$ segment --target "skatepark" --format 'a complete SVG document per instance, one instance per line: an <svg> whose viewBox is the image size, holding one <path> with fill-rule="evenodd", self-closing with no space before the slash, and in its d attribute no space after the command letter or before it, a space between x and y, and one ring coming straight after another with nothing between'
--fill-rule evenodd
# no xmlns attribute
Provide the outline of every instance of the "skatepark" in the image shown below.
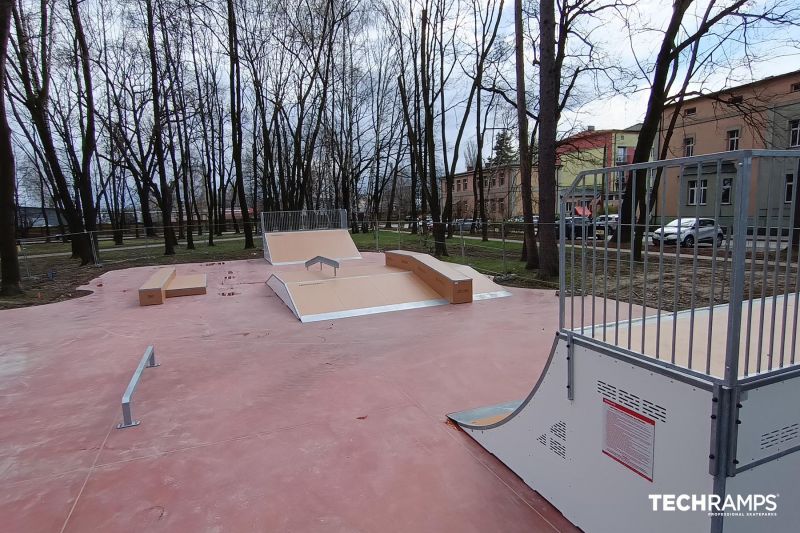
<svg viewBox="0 0 800 533"><path fill-rule="evenodd" d="M790 254L754 261L746 258L749 175L736 175L740 210L730 234L731 249L711 251L712 290L702 294L689 284L692 307L677 310L681 276L697 279L698 248L648 254L643 264L622 271L622 248L585 239L568 247L561 229L559 291L506 288L471 268L410 251L358 252L346 230L347 217L305 211L279 224L262 217L265 258L126 269L105 273L85 287L92 294L75 300L1 313L10 343L3 347L0 513L13 531L335 530L450 531L752 531L763 510L748 493L795 501L800 446L797 347L798 269ZM678 513L652 507L651 495L699 494L698 501L748 501L742 515L718 507ZM785 504L767 516L775 531L790 531L799 518L797 506ZM724 158L772 157L770 153L740 152ZM685 163L640 163L646 169ZM30 323L44 325L31 336ZM605 288L617 285L614 299Z"/></svg>

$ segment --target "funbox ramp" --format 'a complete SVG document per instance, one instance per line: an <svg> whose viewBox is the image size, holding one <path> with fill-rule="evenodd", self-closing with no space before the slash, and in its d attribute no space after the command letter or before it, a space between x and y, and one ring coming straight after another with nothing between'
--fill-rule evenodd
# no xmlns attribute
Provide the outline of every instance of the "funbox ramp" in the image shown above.
<svg viewBox="0 0 800 533"><path fill-rule="evenodd" d="M267 283L301 322L311 322L441 305L508 296L512 294L470 267L444 263L425 254L395 251L386 253L387 263L401 258L422 264L426 272L390 265L364 265L342 264L335 276L328 269L292 270L276 272L269 277ZM460 290L452 289L466 283L470 292L466 297Z"/></svg>
<svg viewBox="0 0 800 533"><path fill-rule="evenodd" d="M564 516L587 533L696 532L796 531L799 516L796 481L800 472L800 453L792 453L791 443L781 443L784 449L763 450L764 436L790 428L785 415L799 419L800 382L798 378L750 390L739 414L738 461L747 470L727 478L726 495L785 493L774 517L727 517L715 525L706 511L654 511L650 495L713 495L715 478L710 472L713 385L688 376L683 379L658 367L590 342L571 340L563 333L556 337L548 363L526 399L452 414L448 417L562 512ZM777 406L794 406L776 418ZM764 459L768 454L777 454L778 460Z"/></svg>
<svg viewBox="0 0 800 533"><path fill-rule="evenodd" d="M263 233L264 258L273 265L301 264L317 255L336 260L361 259L361 255L347 229L329 229L325 230L317 230Z"/></svg>

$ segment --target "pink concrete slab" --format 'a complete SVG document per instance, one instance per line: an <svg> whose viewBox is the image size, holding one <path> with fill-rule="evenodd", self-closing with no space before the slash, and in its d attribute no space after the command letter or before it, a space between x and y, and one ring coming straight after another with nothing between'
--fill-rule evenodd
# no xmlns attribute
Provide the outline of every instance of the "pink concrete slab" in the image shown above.
<svg viewBox="0 0 800 533"><path fill-rule="evenodd" d="M88 473L88 469L53 477L42 478L8 485L4 484L0 493L0 529L7 532L59 532L66 522L70 512L80 493Z"/></svg>
<svg viewBox="0 0 800 533"><path fill-rule="evenodd" d="M4 334L0 357L0 522L10 531L88 531L575 531L556 510L457 429L446 423L445 413L525 396L545 362L556 324L558 300L551 291L514 290L511 298L306 324L300 323L264 283L272 272L281 271L260 260L181 265L180 272L208 275L208 294L202 298L176 298L161 306L138 307L137 291L144 268L109 272L88 284L93 294L77 300L0 313ZM134 397L133 414L143 424L127 430L111 429L120 416L120 396L147 344L154 344L160 368L146 369ZM51 488L46 497L20 487L37 482ZM366 265L383 263L381 254L363 254Z"/></svg>

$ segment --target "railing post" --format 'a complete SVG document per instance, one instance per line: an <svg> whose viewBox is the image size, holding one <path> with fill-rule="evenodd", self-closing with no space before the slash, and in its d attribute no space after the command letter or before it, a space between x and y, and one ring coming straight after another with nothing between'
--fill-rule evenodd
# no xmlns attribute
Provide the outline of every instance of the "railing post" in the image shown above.
<svg viewBox="0 0 800 533"><path fill-rule="evenodd" d="M736 208L734 218L733 252L729 310L728 311L727 335L724 378L725 385L732 388L738 384L741 321L745 274L747 231L747 226L752 169L752 155L746 154L740 164L739 179L734 191Z"/></svg>

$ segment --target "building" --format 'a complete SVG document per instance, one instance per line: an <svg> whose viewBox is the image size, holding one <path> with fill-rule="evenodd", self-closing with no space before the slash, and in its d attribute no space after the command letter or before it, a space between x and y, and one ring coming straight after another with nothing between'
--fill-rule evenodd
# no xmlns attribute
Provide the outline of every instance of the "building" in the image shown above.
<svg viewBox="0 0 800 533"><path fill-rule="evenodd" d="M685 100L679 108L675 105L667 106L662 115L658 152L665 146L668 159L747 149L800 149L800 70ZM735 163L722 163L719 170L714 163L684 167L682 179L680 167L668 169L659 188L659 201L656 211L662 210L665 216L694 216L695 212L702 216L717 218L722 225L728 225L732 220L732 186L736 172ZM770 220L774 228L779 223L788 228L789 210L782 207L791 203L798 172L794 161L772 161L769 168L757 166L764 163L755 160L751 179L760 181L751 183L750 215L762 220ZM669 125L674 118L676 123L671 135L667 138ZM774 200L782 196L783 202Z"/></svg>
<svg viewBox="0 0 800 533"><path fill-rule="evenodd" d="M641 124L637 124L628 128L597 130L591 125L587 130L561 140L556 152L558 199L562 196L566 190L570 188L579 174L585 171L625 164L632 162ZM567 213L591 216L597 213L599 207L605 205L608 210L612 205L614 210L619 203L621 175L614 176L612 180L606 180L603 173L588 178L566 198Z"/></svg>
<svg viewBox="0 0 800 533"><path fill-rule="evenodd" d="M484 196L487 220L500 221L515 217L522 216L521 175L519 163L513 163L483 169L483 173L486 183L484 189ZM479 197L478 184L475 169L469 166L466 171L454 175L453 198L453 219L467 219L472 218L476 201ZM532 177L533 212L538 213L538 171L533 167ZM442 189L441 198L445 198L445 183L442 179Z"/></svg>

